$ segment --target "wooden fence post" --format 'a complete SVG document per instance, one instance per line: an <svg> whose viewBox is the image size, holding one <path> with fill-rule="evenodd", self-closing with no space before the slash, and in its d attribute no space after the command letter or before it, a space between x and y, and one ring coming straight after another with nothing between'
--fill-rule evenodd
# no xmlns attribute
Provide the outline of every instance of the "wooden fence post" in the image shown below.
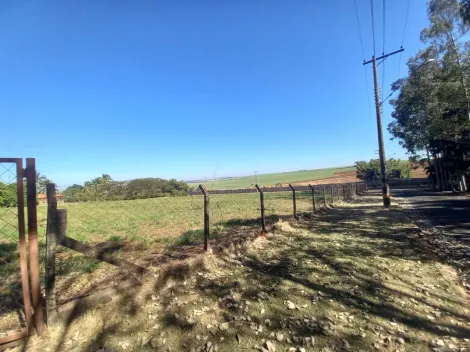
<svg viewBox="0 0 470 352"><path fill-rule="evenodd" d="M296 200L296 192L294 187L290 184L289 185L289 186L291 189L293 193L293 215L295 219L298 219L297 215Z"/></svg>
<svg viewBox="0 0 470 352"><path fill-rule="evenodd" d="M309 184L308 186L311 190L312 194L313 212L314 213L316 212L315 203L315 193L314 188L313 186Z"/></svg>
<svg viewBox="0 0 470 352"><path fill-rule="evenodd" d="M329 185L331 189L331 204L334 204L334 198L333 189L333 185L331 184Z"/></svg>
<svg viewBox="0 0 470 352"><path fill-rule="evenodd" d="M208 240L210 228L209 221L210 221L209 214L209 196L207 192L202 185L199 185L199 189L200 189L204 196L204 251L208 251Z"/></svg>
<svg viewBox="0 0 470 352"><path fill-rule="evenodd" d="M323 190L323 200L325 208L327 207L326 196L326 190L324 185L321 185L321 186Z"/></svg>
<svg viewBox="0 0 470 352"><path fill-rule="evenodd" d="M58 209L57 212L57 225L56 236L58 243L59 243L63 242L66 238L67 232L67 209Z"/></svg>
<svg viewBox="0 0 470 352"><path fill-rule="evenodd" d="M27 158L26 161L27 194L28 231L30 269L31 291L33 306L33 319L37 334L40 335L44 332L45 327L41 295L40 280L39 257L37 226L37 200L36 173L35 158Z"/></svg>
<svg viewBox="0 0 470 352"><path fill-rule="evenodd" d="M57 301L56 303L55 282L56 276L55 265L55 261L57 241L57 232L58 228L57 217L57 205L56 188L55 184L47 184L46 189L48 206L47 215L46 249L46 259L45 282L46 287L45 291L46 301L46 322L49 324L56 313Z"/></svg>
<svg viewBox="0 0 470 352"><path fill-rule="evenodd" d="M261 215L261 219L262 231L266 231L265 222L265 213L264 198L264 194L260 187L259 187L257 183L255 186L260 194L260 199Z"/></svg>

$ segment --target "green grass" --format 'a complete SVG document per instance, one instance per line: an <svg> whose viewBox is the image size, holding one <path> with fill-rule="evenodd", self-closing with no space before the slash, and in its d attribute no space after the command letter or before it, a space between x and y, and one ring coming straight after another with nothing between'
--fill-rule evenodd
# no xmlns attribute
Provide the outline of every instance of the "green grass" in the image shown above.
<svg viewBox="0 0 470 352"><path fill-rule="evenodd" d="M329 168L278 173L253 175L249 176L217 179L213 180L188 182L189 185L193 187L197 186L202 183L206 188L211 189L240 188L245 188L254 187L257 181L260 186L273 186L277 184L284 184L292 182L296 182L320 179L331 177L333 177L335 172L341 172L354 171L355 167L347 167Z"/></svg>
<svg viewBox="0 0 470 352"><path fill-rule="evenodd" d="M134 241L146 244L165 242L169 244L175 241L181 243L180 236L190 237L194 238L193 234L202 229L204 225L203 200L202 196L185 196L181 197L167 197L148 199L99 202L70 203L60 204L59 208L67 208L67 235L85 243L94 244L105 241L115 242L124 241ZM257 221L260 216L260 199L258 193L241 194L210 195L210 219L212 232L216 233L219 227L231 226L244 221ZM293 214L292 192L265 192L265 212L267 216ZM15 224L16 216L13 210L5 213L0 220L5 225L0 232L0 243L16 243L18 236L16 227L8 224ZM45 244L47 209L46 205L39 205L38 210L38 231L40 243ZM297 210L305 212L312 211L312 197L310 192L297 192ZM319 188L316 194L317 207L323 204L322 195Z"/></svg>

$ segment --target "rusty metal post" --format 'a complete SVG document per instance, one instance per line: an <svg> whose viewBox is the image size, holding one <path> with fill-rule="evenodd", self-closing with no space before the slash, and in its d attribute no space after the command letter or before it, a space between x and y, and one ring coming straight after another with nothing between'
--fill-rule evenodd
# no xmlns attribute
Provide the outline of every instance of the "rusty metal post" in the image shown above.
<svg viewBox="0 0 470 352"><path fill-rule="evenodd" d="M200 189L204 196L204 251L208 251L208 240L210 228L209 220L210 222L209 213L209 196L207 192L202 185L199 185L199 189Z"/></svg>
<svg viewBox="0 0 470 352"><path fill-rule="evenodd" d="M261 215L261 219L262 231L266 231L265 220L265 214L264 197L264 193L258 185L257 183L255 186L258 191L260 194L260 199Z"/></svg>
<svg viewBox="0 0 470 352"><path fill-rule="evenodd" d="M57 307L55 285L56 274L55 265L58 226L57 221L57 203L56 188L55 184L46 184L46 190L48 207L47 216L46 250L46 270L45 281L46 289L45 287L46 305L46 321L49 325L57 311Z"/></svg>
<svg viewBox="0 0 470 352"><path fill-rule="evenodd" d="M292 192L293 198L293 215L295 219L298 219L297 215L296 200L296 192L294 187L290 184L289 185L289 186L291 189L293 193Z"/></svg>
<svg viewBox="0 0 470 352"><path fill-rule="evenodd" d="M28 230L28 235L30 262L30 270L31 290L33 306L33 319L37 334L41 335L45 329L42 303L41 298L39 259L38 239L37 228L37 204L36 173L35 158L26 158L26 165L27 193Z"/></svg>
<svg viewBox="0 0 470 352"><path fill-rule="evenodd" d="M22 288L25 316L25 320L27 325L28 333L31 334L33 330L33 325L32 310L30 298L29 279L27 259L26 233L25 224L25 214L24 207L25 209L24 194L24 186L23 177L24 179L23 160L19 157L16 161L17 193L18 221L19 244L20 264Z"/></svg>
<svg viewBox="0 0 470 352"><path fill-rule="evenodd" d="M326 190L324 185L321 185L321 186L323 190L323 200L325 208L327 207L326 196Z"/></svg>
<svg viewBox="0 0 470 352"><path fill-rule="evenodd" d="M315 192L314 187L309 184L308 186L311 190L312 194L313 212L314 213L316 212L315 203Z"/></svg>

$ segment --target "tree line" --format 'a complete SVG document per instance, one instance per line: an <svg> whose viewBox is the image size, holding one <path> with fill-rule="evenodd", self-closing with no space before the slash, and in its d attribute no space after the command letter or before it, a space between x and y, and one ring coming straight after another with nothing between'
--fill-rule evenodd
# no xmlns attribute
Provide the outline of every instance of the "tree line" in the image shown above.
<svg viewBox="0 0 470 352"><path fill-rule="evenodd" d="M392 91L398 91L398 96L390 101L393 108L392 121L388 126L389 131L411 155L410 160L421 163L427 170L434 183L442 189L445 179L449 179L455 187L469 176L470 156L470 42L468 38L470 26L470 0L459 1L455 0L429 0L427 11L430 25L422 30L420 39L427 46L407 61L408 76L397 80L392 85Z"/></svg>
<svg viewBox="0 0 470 352"><path fill-rule="evenodd" d="M110 175L105 174L84 183L83 185L75 184L69 187L62 192L63 198L65 202L109 201L110 200L129 200L161 197L170 196L180 196L187 195L190 189L187 183L183 181L178 181L174 179L167 180L159 178L147 178L135 179L128 181L114 181Z"/></svg>

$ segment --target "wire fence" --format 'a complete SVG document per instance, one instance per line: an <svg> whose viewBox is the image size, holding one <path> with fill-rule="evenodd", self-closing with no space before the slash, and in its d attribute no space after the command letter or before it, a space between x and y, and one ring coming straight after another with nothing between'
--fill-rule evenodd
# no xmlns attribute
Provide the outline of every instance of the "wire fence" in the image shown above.
<svg viewBox="0 0 470 352"><path fill-rule="evenodd" d="M7 331L16 330L26 326L21 281L18 227L18 212L17 203L18 199L17 180L17 171L15 163L6 163L0 162L0 278L0 338L7 335Z"/></svg>
<svg viewBox="0 0 470 352"><path fill-rule="evenodd" d="M259 231L268 231L279 219L297 217L307 213L318 212L336 202L351 198L367 189L364 183L335 186L330 185L239 189L235 190L207 190L202 187L185 195L138 199L129 199L129 193L121 197L115 187L108 188L112 193L107 192L106 186L96 188L94 194L83 197L75 197L73 202L66 202L55 185L48 185L47 201L37 205L40 240L44 245L49 234L45 226L57 216L51 213L51 204L55 205L55 211L66 215L66 225L56 231L59 245L54 251L54 274L46 273L46 287L49 274L54 275L54 305L60 305L69 301L115 284L126 277L126 270L149 270L160 265L169 256L179 259L186 255L185 251L200 252L236 232Z"/></svg>

